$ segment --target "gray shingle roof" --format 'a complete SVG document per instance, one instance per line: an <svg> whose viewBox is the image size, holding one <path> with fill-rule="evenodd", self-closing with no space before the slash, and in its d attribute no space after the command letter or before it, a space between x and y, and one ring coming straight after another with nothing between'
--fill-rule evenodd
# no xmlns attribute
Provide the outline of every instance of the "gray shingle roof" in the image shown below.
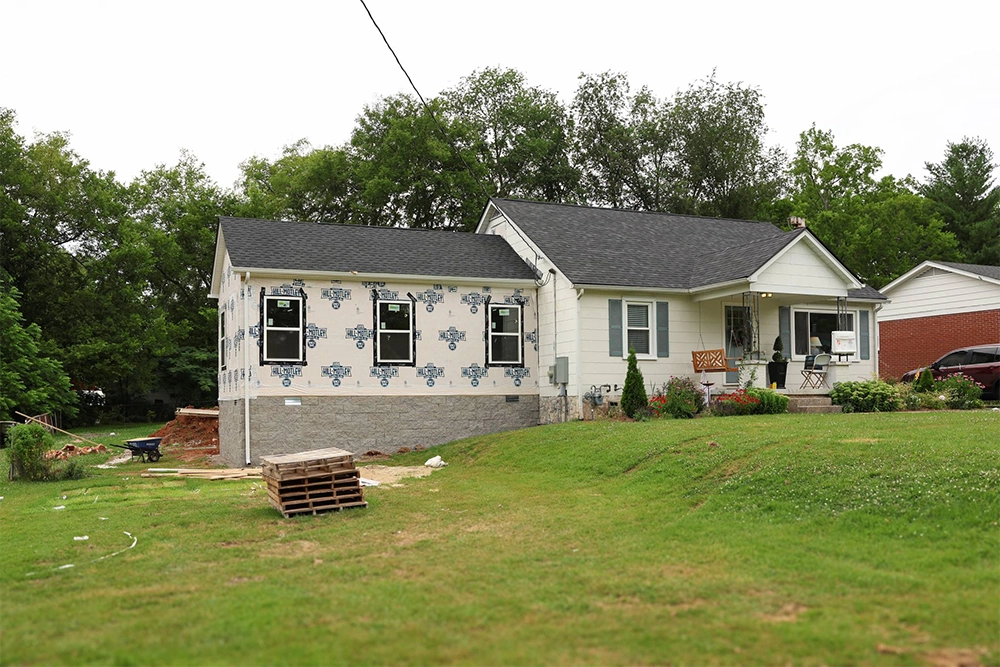
<svg viewBox="0 0 1000 667"><path fill-rule="evenodd" d="M1000 266L984 265L970 264L950 262L937 262L940 264L953 268L997 280L1000 280Z"/></svg>
<svg viewBox="0 0 1000 667"><path fill-rule="evenodd" d="M509 216L574 283L676 289L687 289L747 278L805 231L784 232L771 223L597 208L493 198L493 203ZM879 298L883 298L877 291L867 288Z"/></svg>
<svg viewBox="0 0 1000 667"><path fill-rule="evenodd" d="M220 216L220 228L233 265L238 268L297 270L304 272L358 272L364 274L388 274L495 279L534 279L534 272L501 237L455 232L263 220Z"/></svg>

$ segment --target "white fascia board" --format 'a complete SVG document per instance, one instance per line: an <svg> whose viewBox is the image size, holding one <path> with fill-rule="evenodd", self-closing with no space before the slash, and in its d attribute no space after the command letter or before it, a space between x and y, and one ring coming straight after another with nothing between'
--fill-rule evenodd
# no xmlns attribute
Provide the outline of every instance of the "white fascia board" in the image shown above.
<svg viewBox="0 0 1000 667"><path fill-rule="evenodd" d="M928 269L933 268L969 278L1000 285L1000 281L977 273L971 272L953 267L930 260L926 260L906 273L894 280L879 290L883 294L895 288Z"/></svg>
<svg viewBox="0 0 1000 667"><path fill-rule="evenodd" d="M544 271L540 265L535 267L544 274L550 268L555 269L559 275L569 280L569 279L523 230L498 206L492 201L486 210L476 232L480 234L485 233L490 223L498 217L502 217L533 252L538 256L539 264L543 261L549 265ZM496 215L489 215L491 210L496 212Z"/></svg>
<svg viewBox="0 0 1000 667"><path fill-rule="evenodd" d="M509 221L509 218L489 199L484 210L482 217L476 228L474 233L479 234L483 234L491 221L496 217L503 216Z"/></svg>
<svg viewBox="0 0 1000 667"><path fill-rule="evenodd" d="M574 288L598 291L609 291L625 293L662 294L670 294L689 295L692 290L676 288L666 288L635 286L626 286L601 284L571 283Z"/></svg>
<svg viewBox="0 0 1000 667"><path fill-rule="evenodd" d="M209 297L218 299L221 287L223 268L225 264L226 249L221 225L219 225L213 268L213 272Z"/></svg>
<svg viewBox="0 0 1000 667"><path fill-rule="evenodd" d="M750 282L757 282L761 274L797 244L807 241L811 246L831 268L840 273L853 288L859 289L865 286L843 264L818 241L810 231L807 229L779 251L749 277Z"/></svg>
<svg viewBox="0 0 1000 667"><path fill-rule="evenodd" d="M255 267L233 267L234 271L238 273L249 271L257 278L264 277L283 277L287 276L364 281L392 281L415 282L456 283L475 285L489 284L522 287L536 287L533 279L510 279L483 277L465 277L384 273L364 273L265 268Z"/></svg>

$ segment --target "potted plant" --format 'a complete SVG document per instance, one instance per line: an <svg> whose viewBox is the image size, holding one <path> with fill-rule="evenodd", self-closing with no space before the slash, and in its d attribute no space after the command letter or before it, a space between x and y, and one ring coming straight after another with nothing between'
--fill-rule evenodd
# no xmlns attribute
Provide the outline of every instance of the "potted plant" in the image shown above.
<svg viewBox="0 0 1000 667"><path fill-rule="evenodd" d="M774 340L772 360L767 365L768 380L770 384L775 384L777 388L785 388L788 361L783 355L783 342L780 335Z"/></svg>

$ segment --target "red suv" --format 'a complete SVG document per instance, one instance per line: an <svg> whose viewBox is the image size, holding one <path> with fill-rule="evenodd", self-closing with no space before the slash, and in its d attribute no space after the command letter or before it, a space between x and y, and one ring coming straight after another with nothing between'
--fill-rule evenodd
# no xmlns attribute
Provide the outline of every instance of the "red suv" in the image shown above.
<svg viewBox="0 0 1000 667"><path fill-rule="evenodd" d="M983 393L984 398L1000 399L1000 343L995 344L975 346L953 350L940 358L929 366L935 379L939 379L957 373L962 373L971 377L984 386ZM903 382L911 382L925 368L919 368L905 373L902 377Z"/></svg>

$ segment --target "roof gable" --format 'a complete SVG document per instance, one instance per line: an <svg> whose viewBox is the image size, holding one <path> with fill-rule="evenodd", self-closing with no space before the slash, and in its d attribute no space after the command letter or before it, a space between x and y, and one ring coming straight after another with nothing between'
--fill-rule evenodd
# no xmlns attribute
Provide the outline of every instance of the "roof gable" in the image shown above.
<svg viewBox="0 0 1000 667"><path fill-rule="evenodd" d="M535 274L502 238L468 233L396 228L262 220L228 217L220 217L219 247L224 243L234 269L240 271L299 271L305 273L369 274L516 280L534 280Z"/></svg>
<svg viewBox="0 0 1000 667"><path fill-rule="evenodd" d="M942 262L927 260L920 264L882 288L880 292L887 293L912 280L918 278L928 271L936 269L945 272L963 276L977 280L983 280L1000 285L1000 266L980 265L951 262Z"/></svg>

